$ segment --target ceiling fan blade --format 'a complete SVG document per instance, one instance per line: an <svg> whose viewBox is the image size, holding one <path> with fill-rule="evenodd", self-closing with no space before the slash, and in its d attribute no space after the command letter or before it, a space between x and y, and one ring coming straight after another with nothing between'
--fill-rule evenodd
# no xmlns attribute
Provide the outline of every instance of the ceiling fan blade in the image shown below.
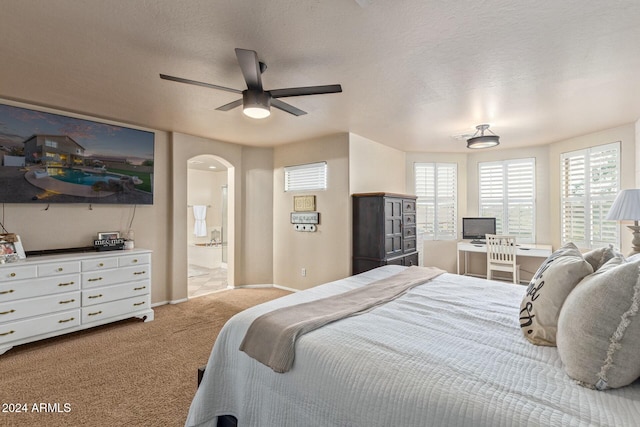
<svg viewBox="0 0 640 427"><path fill-rule="evenodd" d="M295 107L289 104L284 102L277 99L272 98L271 101L271 106L291 114L297 116L299 116L307 114L306 112Z"/></svg>
<svg viewBox="0 0 640 427"><path fill-rule="evenodd" d="M235 51L241 70L249 90L254 90L263 91L261 76L260 65L257 54L255 51L236 48Z"/></svg>
<svg viewBox="0 0 640 427"><path fill-rule="evenodd" d="M232 109L242 105L243 103L243 99L239 99L239 100L234 101L216 108L216 110L224 111L228 111Z"/></svg>
<svg viewBox="0 0 640 427"><path fill-rule="evenodd" d="M307 87L303 87L289 88L270 90L270 93L273 98L300 96L321 94L338 93L342 92L341 84L335 84L333 85L311 86Z"/></svg>
<svg viewBox="0 0 640 427"><path fill-rule="evenodd" d="M160 74L160 78L163 79L183 83L205 87L215 89L241 94L243 92L240 90L234 89L207 83L186 79L163 74Z"/></svg>

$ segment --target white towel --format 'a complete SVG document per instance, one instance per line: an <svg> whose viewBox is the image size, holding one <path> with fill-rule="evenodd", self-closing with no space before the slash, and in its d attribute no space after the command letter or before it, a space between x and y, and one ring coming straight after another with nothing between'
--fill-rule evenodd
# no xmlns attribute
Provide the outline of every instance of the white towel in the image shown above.
<svg viewBox="0 0 640 427"><path fill-rule="evenodd" d="M203 237L207 236L206 217L206 211L207 207L204 205L194 205L193 210L195 219L194 230L194 235L197 237Z"/></svg>

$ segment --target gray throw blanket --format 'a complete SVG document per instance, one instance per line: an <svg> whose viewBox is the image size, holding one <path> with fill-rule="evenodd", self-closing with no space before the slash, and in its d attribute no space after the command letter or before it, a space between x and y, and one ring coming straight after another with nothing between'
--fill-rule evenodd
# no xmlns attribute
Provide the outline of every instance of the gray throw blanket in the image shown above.
<svg viewBox="0 0 640 427"><path fill-rule="evenodd" d="M445 272L434 267L422 267L412 266L399 273L353 290L329 297L292 306L280 308L260 316L252 322L240 346L240 350L279 373L287 372L293 364L295 353L295 342L298 337L334 321L366 312L378 306L397 298L413 287L420 285Z"/></svg>

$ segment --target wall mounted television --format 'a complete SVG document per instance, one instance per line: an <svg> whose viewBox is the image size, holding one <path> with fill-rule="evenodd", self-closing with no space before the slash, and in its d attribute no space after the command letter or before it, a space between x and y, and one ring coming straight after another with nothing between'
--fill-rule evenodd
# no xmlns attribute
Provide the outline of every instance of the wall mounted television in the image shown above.
<svg viewBox="0 0 640 427"><path fill-rule="evenodd" d="M70 203L153 205L154 150L155 134L151 132L8 105L0 104L0 203Z"/></svg>
<svg viewBox="0 0 640 427"><path fill-rule="evenodd" d="M485 241L485 234L496 234L496 218L486 217L474 217L472 218L468 217L462 219L462 238L466 240L468 239L476 241Z"/></svg>

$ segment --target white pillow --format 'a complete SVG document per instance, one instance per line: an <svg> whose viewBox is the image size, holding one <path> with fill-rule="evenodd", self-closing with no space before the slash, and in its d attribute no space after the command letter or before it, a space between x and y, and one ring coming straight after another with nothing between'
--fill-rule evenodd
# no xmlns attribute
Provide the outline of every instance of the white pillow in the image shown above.
<svg viewBox="0 0 640 427"><path fill-rule="evenodd" d="M557 344L559 354L568 375L584 386L601 390L620 387L630 384L640 376L640 316L638 312L640 303L640 260L625 263L623 256L619 255L608 262L595 273L584 279L568 296L561 311L558 323Z"/></svg>
<svg viewBox="0 0 640 427"><path fill-rule="evenodd" d="M593 272L591 265L583 259L582 255L576 246L572 243L568 243L548 257L536 272L529 285L520 307L520 325L525 337L534 344L538 345L555 346L558 317L562 306L566 298L575 286L585 277Z"/></svg>
<svg viewBox="0 0 640 427"><path fill-rule="evenodd" d="M594 272L598 270L601 267L608 261L614 257L616 253L613 248L611 244L607 247L597 248L583 254L583 258L592 266Z"/></svg>

